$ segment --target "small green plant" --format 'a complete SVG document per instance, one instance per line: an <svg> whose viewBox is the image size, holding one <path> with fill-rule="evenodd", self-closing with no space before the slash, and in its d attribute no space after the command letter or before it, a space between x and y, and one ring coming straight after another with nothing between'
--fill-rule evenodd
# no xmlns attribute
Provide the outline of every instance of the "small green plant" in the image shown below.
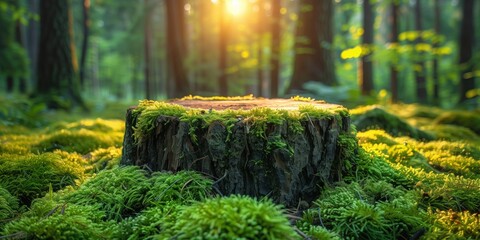
<svg viewBox="0 0 480 240"><path fill-rule="evenodd" d="M12 219L15 215L18 210L19 206L18 203L18 199L13 196L4 188L0 185L0 233L2 229L4 224Z"/></svg>
<svg viewBox="0 0 480 240"><path fill-rule="evenodd" d="M480 215L477 213L472 213L468 211L462 211L458 212L451 210L439 211L439 210L430 212L432 219L432 226L426 234L425 239L480 239Z"/></svg>
<svg viewBox="0 0 480 240"><path fill-rule="evenodd" d="M288 219L284 216L280 207L267 200L258 201L249 197L233 195L235 196L208 199L203 202L199 202L185 207L179 214L175 222L169 223L169 231L170 237L177 239L298 239L300 238L289 224Z"/></svg>
<svg viewBox="0 0 480 240"><path fill-rule="evenodd" d="M90 153L88 157L88 162L89 166L87 170L89 172L97 173L105 169L111 169L114 167L119 165L121 159L122 153L122 149L118 147L111 147L107 148L101 148L97 149Z"/></svg>

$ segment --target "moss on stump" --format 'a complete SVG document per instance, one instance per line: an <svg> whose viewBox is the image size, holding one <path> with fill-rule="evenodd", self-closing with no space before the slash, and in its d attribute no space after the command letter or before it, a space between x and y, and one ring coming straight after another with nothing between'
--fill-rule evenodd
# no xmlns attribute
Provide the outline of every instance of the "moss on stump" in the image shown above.
<svg viewBox="0 0 480 240"><path fill-rule="evenodd" d="M141 101L138 106L128 109L127 114L122 161L123 165L139 165L154 171L166 171L195 170L213 178L215 182L214 186L222 195L241 194L257 197L268 197L289 207L296 207L300 201L311 202L320 194L320 186L340 180L345 152L352 152L352 149L344 149L340 139L344 136L349 136L350 121L348 111L341 106L303 98L282 99L230 98L219 99L197 98L189 98L165 102Z"/></svg>

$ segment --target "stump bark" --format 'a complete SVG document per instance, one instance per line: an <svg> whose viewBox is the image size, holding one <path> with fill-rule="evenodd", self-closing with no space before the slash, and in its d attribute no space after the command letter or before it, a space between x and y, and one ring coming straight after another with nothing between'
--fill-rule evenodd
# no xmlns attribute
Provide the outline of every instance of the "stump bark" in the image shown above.
<svg viewBox="0 0 480 240"><path fill-rule="evenodd" d="M134 136L134 130L139 116L134 113L135 108L129 108L127 112L122 161L122 165L139 165L155 171L167 171L194 170L213 178L215 187L224 195L241 194L260 198L265 196L288 207L297 207L300 201L311 202L319 196L321 186L340 180L343 163L338 137L342 134L348 134L350 123L349 114L338 114L333 116L317 117L305 116L300 122L301 130L292 129L291 122L285 120L280 123L267 123L262 135L253 134L246 119L239 117L230 127L219 121L214 121L208 124L204 123L193 126L189 122L183 121L177 116L171 116L159 113L152 130L136 143ZM258 107L266 107L278 110L297 111L301 105L310 104L319 109L334 109L342 106L317 102L305 102L281 99L257 99L253 100L229 101L174 100L168 103L181 105L188 109L199 109L204 114L210 114L211 109L221 111L227 109L241 109L246 110ZM194 131L196 140L192 140L192 127L195 127Z"/></svg>

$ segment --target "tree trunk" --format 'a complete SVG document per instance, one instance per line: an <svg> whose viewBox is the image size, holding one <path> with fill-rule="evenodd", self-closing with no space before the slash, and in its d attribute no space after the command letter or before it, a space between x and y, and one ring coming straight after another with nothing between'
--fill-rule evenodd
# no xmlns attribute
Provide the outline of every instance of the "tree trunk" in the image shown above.
<svg viewBox="0 0 480 240"><path fill-rule="evenodd" d="M151 11L149 4L149 0L144 0L144 14L145 12L144 19L144 73L145 99L152 99L151 89L152 81L152 72L150 68L151 66L151 45L152 33L153 29L151 27L151 20L152 16Z"/></svg>
<svg viewBox="0 0 480 240"><path fill-rule="evenodd" d="M391 28L390 43L393 44L398 44L398 6L399 8L398 3L392 2L391 5L391 14L390 18ZM394 103L397 103L399 99L398 94L399 96L398 83L398 72L397 68L398 60L394 60L390 67L390 77L391 91L392 97L391 101Z"/></svg>
<svg viewBox="0 0 480 240"><path fill-rule="evenodd" d="M73 32L71 23L72 19L69 5L69 1L58 1L40 0L40 35L38 67L38 81L36 89L36 93L45 98L47 103L50 108L64 108L68 109L75 105L81 106L84 110L88 110L80 94L79 83L75 70L75 60L71 38Z"/></svg>
<svg viewBox="0 0 480 240"><path fill-rule="evenodd" d="M420 51L417 54L417 60L415 64L414 70L416 82L416 89L417 101L424 104L427 103L427 91L425 71L425 64L423 60L423 55ZM422 24L422 20L420 0L416 0L415 7L415 25L416 31L420 33L423 29ZM416 44L422 43L421 42L420 38L417 38Z"/></svg>
<svg viewBox="0 0 480 240"><path fill-rule="evenodd" d="M80 66L79 70L80 84L83 88L85 85L85 70L86 66L85 66L88 49L88 41L90 33L90 20L89 16L90 8L90 0L83 0L82 8L83 16L83 35L81 51Z"/></svg>
<svg viewBox="0 0 480 240"><path fill-rule="evenodd" d="M436 105L440 105L440 98L439 94L440 84L439 73L438 60L439 56L435 55L433 61L433 70L432 68L433 74L433 91L432 95L433 99L433 103ZM440 0L434 0L434 30L436 35L438 36L441 34L440 27ZM435 42L433 45L434 48L438 48L439 46L438 42Z"/></svg>
<svg viewBox="0 0 480 240"><path fill-rule="evenodd" d="M361 91L362 95L370 95L374 89L373 76L373 70L371 58L371 53L361 57L359 72ZM363 0L363 23L364 33L362 38L362 42L363 46L370 49L373 44L373 20L374 18L372 9L372 5L370 0Z"/></svg>
<svg viewBox="0 0 480 240"><path fill-rule="evenodd" d="M278 97L279 86L280 68L280 40L281 18L280 12L281 4L281 0L272 0L271 9L272 9L271 22L271 54L270 59L271 57L270 77L271 81L270 82L270 97L274 98Z"/></svg>
<svg viewBox="0 0 480 240"><path fill-rule="evenodd" d="M226 7L224 1L220 1L219 8L220 19L219 22L220 26L219 39L219 72L220 72L218 80L219 94L223 96L228 96L228 88L227 77L226 73L228 61L228 53L227 51L229 34L228 27L229 29L228 22L228 17L226 11Z"/></svg>
<svg viewBox="0 0 480 240"><path fill-rule="evenodd" d="M167 30L167 58L169 61L168 74L169 74L167 95L171 98L182 97L190 93L189 83L187 79L187 75L184 66L184 62L186 55L186 45L185 10L184 11L185 0L166 0Z"/></svg>
<svg viewBox="0 0 480 240"><path fill-rule="evenodd" d="M159 113L153 129L136 144L133 135L133 127L137 125L138 115L131 114L134 108L130 108L127 112L122 164L144 166L153 171L168 171L193 170L201 172L208 176L213 177L216 181L214 185L223 195L236 194L245 194L257 197L267 196L289 207L297 207L300 200L310 202L317 199L321 186L340 179L344 160L341 156L343 149L338 139L349 132L350 119L346 114L333 113L334 116L317 118L312 116L298 122L301 127L296 130L290 126L294 120L284 119L275 123L267 123L261 132L254 132L254 124L248 114L244 116L233 116L230 125L215 120L209 124L198 122L192 125L176 116ZM200 114L211 114L211 109L215 111L253 108L258 107L295 111L305 103L291 100L275 99L258 99L238 101L212 101L178 100L169 103L182 105L200 112ZM340 107L336 105L312 102L318 109L332 109ZM197 138L192 138L192 131Z"/></svg>
<svg viewBox="0 0 480 240"><path fill-rule="evenodd" d="M311 81L316 81L328 85L336 85L334 62L331 45L333 42L333 14L334 12L332 0L300 0L300 11L296 29L295 50L295 57L293 74L289 88L289 92L295 90L302 89L304 83Z"/></svg>
<svg viewBox="0 0 480 240"><path fill-rule="evenodd" d="M470 90L475 89L475 81L474 77L467 77L469 73L473 72L473 64L472 57L473 53L474 37L474 17L473 13L474 5L474 0L464 0L462 8L462 17L460 33L460 42L459 40L460 51L459 62L461 70L460 71L460 103L461 103L467 100L467 92Z"/></svg>
<svg viewBox="0 0 480 240"><path fill-rule="evenodd" d="M263 5L263 0L259 0L257 1L258 11L256 15L256 26L258 47L257 52L258 63L257 68L257 80L258 96L264 96L264 62L263 60L264 56L263 52L264 44L264 38L265 28L263 24L262 24L265 20L265 13Z"/></svg>

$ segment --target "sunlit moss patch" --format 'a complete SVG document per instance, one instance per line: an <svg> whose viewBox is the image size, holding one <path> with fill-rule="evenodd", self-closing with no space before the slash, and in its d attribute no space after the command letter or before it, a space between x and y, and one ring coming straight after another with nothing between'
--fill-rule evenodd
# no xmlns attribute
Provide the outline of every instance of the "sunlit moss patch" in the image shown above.
<svg viewBox="0 0 480 240"><path fill-rule="evenodd" d="M87 160L89 165L86 170L89 172L95 173L105 169L111 169L114 167L119 165L121 159L122 153L122 148L116 147L110 147L106 148L100 148L95 150L89 154L84 156Z"/></svg>
<svg viewBox="0 0 480 240"><path fill-rule="evenodd" d="M477 213L472 213L468 211L458 211L449 210L441 211L437 210L430 213L433 219L432 225L428 231L425 236L426 239L480 239L480 215Z"/></svg>
<svg viewBox="0 0 480 240"><path fill-rule="evenodd" d="M468 128L456 125L442 124L432 124L422 127L423 130L430 132L437 138L435 139L454 141L466 141L480 143L480 136L476 134Z"/></svg>
<svg viewBox="0 0 480 240"><path fill-rule="evenodd" d="M39 151L44 152L52 151L58 149L63 150L69 152L76 152L81 154L85 154L99 148L106 148L112 146L121 146L123 138L123 133L119 132L109 132L105 133L101 132L97 132L85 129L81 129L77 131L67 130L61 130L51 134L42 141L34 147Z"/></svg>
<svg viewBox="0 0 480 240"><path fill-rule="evenodd" d="M22 156L10 155L0 155L0 182L10 193L19 198L21 203L28 205L34 199L42 196L48 191L50 186L55 191L69 185L75 185L77 180L83 179L83 167L78 163L65 159L58 155L53 153L46 153L39 155L34 155L30 154Z"/></svg>
<svg viewBox="0 0 480 240"><path fill-rule="evenodd" d="M361 131L373 129L382 129L388 133L393 136L409 136L413 138L429 140L434 138L427 133L413 127L398 117L386 111L383 107L377 106L367 106L365 107L361 107L350 110L352 122L356 127L358 131Z"/></svg>
<svg viewBox="0 0 480 240"><path fill-rule="evenodd" d="M480 135L480 114L477 112L460 111L458 112L447 112L442 114L438 117L435 120L435 124L447 124L461 126L468 128L474 132L478 135Z"/></svg>

